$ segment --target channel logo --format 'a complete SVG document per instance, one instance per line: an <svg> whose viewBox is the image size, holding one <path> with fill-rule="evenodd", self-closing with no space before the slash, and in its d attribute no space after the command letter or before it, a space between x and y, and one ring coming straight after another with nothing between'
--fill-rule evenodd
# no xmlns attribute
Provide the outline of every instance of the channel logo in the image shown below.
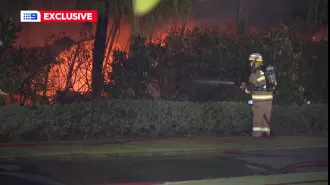
<svg viewBox="0 0 330 185"><path fill-rule="evenodd" d="M94 10L22 10L21 13L21 22L40 22L44 23L49 22L62 22L60 23L69 22L97 22L98 16L98 12Z"/></svg>
<svg viewBox="0 0 330 185"><path fill-rule="evenodd" d="M33 10L24 10L20 11L20 21L23 22L41 22L41 15L39 11Z"/></svg>

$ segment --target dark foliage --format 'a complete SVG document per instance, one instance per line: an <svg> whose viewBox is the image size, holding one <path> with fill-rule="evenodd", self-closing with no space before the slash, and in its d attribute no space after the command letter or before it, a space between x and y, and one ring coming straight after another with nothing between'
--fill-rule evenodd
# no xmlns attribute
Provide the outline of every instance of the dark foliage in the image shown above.
<svg viewBox="0 0 330 185"><path fill-rule="evenodd" d="M216 102L210 103L176 102L172 102L141 100L133 101L111 100L67 105L63 106L58 104L41 106L36 109L14 106L0 107L0 141L4 142L9 141L47 141L66 140L89 139L105 139L121 137L183 137L204 136L208 137L217 136L241 136L250 134L251 114L250 107L244 103L224 102L220 103ZM328 105L286 106L274 106L272 118L272 129L275 134L280 135L305 135L328 134Z"/></svg>
<svg viewBox="0 0 330 185"><path fill-rule="evenodd" d="M130 54L116 50L113 56L111 83L107 85L107 92L114 98L120 98L137 99L154 97L158 95L158 99L171 100L212 101L236 101L247 100L247 95L232 86L200 86L192 83L191 78L201 78L227 80L234 81L247 80L248 76L247 67L247 56L254 51L262 54L266 64L270 63L276 67L279 84L276 94L275 103L280 104L303 103L306 98L315 102L327 102L327 79L328 43L316 42L304 42L287 27L282 25L271 31L270 35L254 34L238 39L228 35L221 35L217 30L207 29L199 29L187 30L186 32L171 30L165 40L157 44L153 43L145 43L140 37L134 42Z"/></svg>

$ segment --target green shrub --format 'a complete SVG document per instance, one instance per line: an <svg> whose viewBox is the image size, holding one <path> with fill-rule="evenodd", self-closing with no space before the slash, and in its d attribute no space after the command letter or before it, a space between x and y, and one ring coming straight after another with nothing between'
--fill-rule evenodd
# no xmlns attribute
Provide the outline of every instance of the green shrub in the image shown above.
<svg viewBox="0 0 330 185"><path fill-rule="evenodd" d="M123 137L182 137L205 136L209 137L214 136L239 136L248 135L251 122L251 109L246 103L222 102L201 103L187 102L170 102L139 100L134 101L130 100L125 101L121 100L112 100L110 101L104 101L66 105L46 105L33 109L24 107L10 106L0 108L0 139L2 142L15 141L47 141L66 140L89 139L99 139ZM272 129L276 135L294 135L317 134L328 134L328 105L307 105L305 106L274 106L272 118Z"/></svg>

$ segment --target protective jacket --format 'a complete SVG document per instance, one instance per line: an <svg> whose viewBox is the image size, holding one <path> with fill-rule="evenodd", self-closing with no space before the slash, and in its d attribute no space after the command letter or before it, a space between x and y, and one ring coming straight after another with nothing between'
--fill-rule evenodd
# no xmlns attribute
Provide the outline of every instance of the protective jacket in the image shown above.
<svg viewBox="0 0 330 185"><path fill-rule="evenodd" d="M260 68L255 68L257 69L253 70L249 78L249 81L246 89L245 92L252 95L252 98L253 102L260 101L269 101L273 100L273 91L267 88L267 82L264 70L263 70Z"/></svg>

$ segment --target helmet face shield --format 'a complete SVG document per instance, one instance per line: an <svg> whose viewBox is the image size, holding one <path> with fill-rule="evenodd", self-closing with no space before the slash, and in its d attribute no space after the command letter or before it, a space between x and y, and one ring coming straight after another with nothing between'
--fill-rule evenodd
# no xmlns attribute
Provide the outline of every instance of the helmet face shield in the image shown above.
<svg viewBox="0 0 330 185"><path fill-rule="evenodd" d="M251 73L255 67L255 61L250 61L248 65L248 68Z"/></svg>

